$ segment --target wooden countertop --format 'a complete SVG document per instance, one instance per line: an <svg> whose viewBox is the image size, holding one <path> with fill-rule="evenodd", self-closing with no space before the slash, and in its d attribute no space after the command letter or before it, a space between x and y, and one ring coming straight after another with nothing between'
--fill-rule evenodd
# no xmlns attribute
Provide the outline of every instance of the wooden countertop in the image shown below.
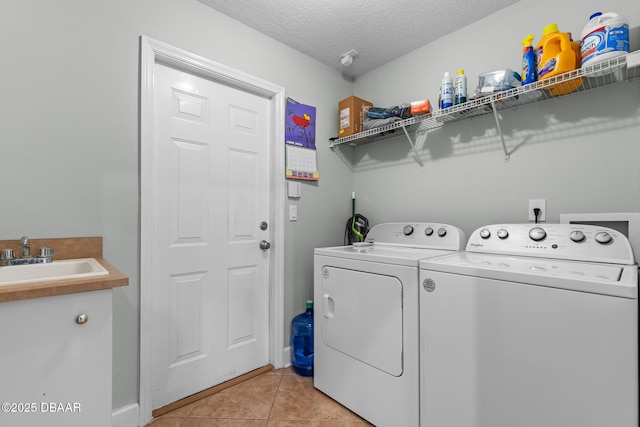
<svg viewBox="0 0 640 427"><path fill-rule="evenodd" d="M31 252L34 256L40 247L52 247L55 251L54 260L87 258L94 258L108 271L107 275L86 278L53 280L44 282L23 283L14 285L0 286L0 303L5 302L91 291L107 289L124 286L128 286L128 278L105 260L102 256L102 237L89 237L87 238L35 239L31 239ZM18 258L21 253L19 240L0 240L0 249L13 248Z"/></svg>

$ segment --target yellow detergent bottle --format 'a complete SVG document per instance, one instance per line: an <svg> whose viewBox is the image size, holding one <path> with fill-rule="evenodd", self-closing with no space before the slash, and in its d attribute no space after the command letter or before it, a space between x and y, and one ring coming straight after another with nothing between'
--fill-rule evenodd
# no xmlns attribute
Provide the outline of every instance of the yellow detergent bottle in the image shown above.
<svg viewBox="0 0 640 427"><path fill-rule="evenodd" d="M578 42L572 41L570 34L565 32L559 32L557 24L549 24L543 30L543 35L537 46L536 51L537 75L538 81L544 80L576 69L580 67L580 47ZM553 96L561 95L575 91L582 85L582 78L577 78L547 88Z"/></svg>

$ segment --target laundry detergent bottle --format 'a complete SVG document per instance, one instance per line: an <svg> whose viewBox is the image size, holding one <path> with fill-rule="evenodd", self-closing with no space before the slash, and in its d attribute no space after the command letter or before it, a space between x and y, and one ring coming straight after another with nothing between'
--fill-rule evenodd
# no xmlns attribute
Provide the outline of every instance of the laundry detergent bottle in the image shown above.
<svg viewBox="0 0 640 427"><path fill-rule="evenodd" d="M629 53L629 21L617 14L612 12L601 13L596 11L590 18L581 35L580 50L582 67L588 66Z"/></svg>
<svg viewBox="0 0 640 427"><path fill-rule="evenodd" d="M295 316L292 321L290 345L291 353L291 362L293 370L300 375L305 376L313 376L314 354L314 336L313 301L306 301L306 311Z"/></svg>
<svg viewBox="0 0 640 427"><path fill-rule="evenodd" d="M579 68L580 64L579 43L572 40L569 33L559 31L557 24L549 24L543 30L543 35L536 48L536 59L537 65L536 70L538 82ZM577 90L582 84L582 78L576 78L560 84L552 86L548 88L552 95L562 95Z"/></svg>
<svg viewBox="0 0 640 427"><path fill-rule="evenodd" d="M522 42L523 49L522 50L522 80L521 84L523 85L535 82L537 80L536 75L536 53L532 43L534 38L533 34L528 34Z"/></svg>

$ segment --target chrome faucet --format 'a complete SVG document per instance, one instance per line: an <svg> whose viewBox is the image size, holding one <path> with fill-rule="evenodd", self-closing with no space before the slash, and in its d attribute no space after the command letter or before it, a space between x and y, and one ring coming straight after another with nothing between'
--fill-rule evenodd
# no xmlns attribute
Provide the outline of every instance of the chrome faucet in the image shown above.
<svg viewBox="0 0 640 427"><path fill-rule="evenodd" d="M20 241L20 245L22 248L23 254L22 258L31 258L30 251L30 242L28 237L26 236L22 236Z"/></svg>
<svg viewBox="0 0 640 427"><path fill-rule="evenodd" d="M43 263L51 263L55 252L53 248L47 247L42 247L38 250L37 257L32 257L30 249L30 240L26 235L20 238L20 244L23 254L21 258L16 259L13 249L9 248L0 250L0 266L6 266Z"/></svg>

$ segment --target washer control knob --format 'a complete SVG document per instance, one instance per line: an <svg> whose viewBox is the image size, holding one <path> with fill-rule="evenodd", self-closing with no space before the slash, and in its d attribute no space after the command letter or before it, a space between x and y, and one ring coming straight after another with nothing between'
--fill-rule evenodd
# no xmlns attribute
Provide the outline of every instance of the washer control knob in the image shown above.
<svg viewBox="0 0 640 427"><path fill-rule="evenodd" d="M570 233L570 239L575 242L581 242L585 240L585 236L583 232L578 230L575 230Z"/></svg>
<svg viewBox="0 0 640 427"><path fill-rule="evenodd" d="M439 237L442 237L446 236L447 232L447 230L446 229L441 227L442 228L439 228L437 232Z"/></svg>
<svg viewBox="0 0 640 427"><path fill-rule="evenodd" d="M424 230L426 236L430 236L433 235L434 231L432 227L429 226L425 228L425 232Z"/></svg>
<svg viewBox="0 0 640 427"><path fill-rule="evenodd" d="M529 236L532 240L536 241L540 241L544 239L546 236L546 232L540 227L533 227L529 232Z"/></svg>
<svg viewBox="0 0 640 427"><path fill-rule="evenodd" d="M607 232L598 232L595 237L595 239L598 243L603 244L607 244L611 242L612 240L612 236Z"/></svg>
<svg viewBox="0 0 640 427"><path fill-rule="evenodd" d="M487 239L491 236L491 232L489 231L490 230L485 228L485 229L480 230L479 234L482 239Z"/></svg>
<svg viewBox="0 0 640 427"><path fill-rule="evenodd" d="M403 234L407 236L412 234L414 230L413 226L409 225L406 225L403 229Z"/></svg>
<svg viewBox="0 0 640 427"><path fill-rule="evenodd" d="M499 229L497 233L497 237L501 239L506 239L509 235L508 231L505 229Z"/></svg>

